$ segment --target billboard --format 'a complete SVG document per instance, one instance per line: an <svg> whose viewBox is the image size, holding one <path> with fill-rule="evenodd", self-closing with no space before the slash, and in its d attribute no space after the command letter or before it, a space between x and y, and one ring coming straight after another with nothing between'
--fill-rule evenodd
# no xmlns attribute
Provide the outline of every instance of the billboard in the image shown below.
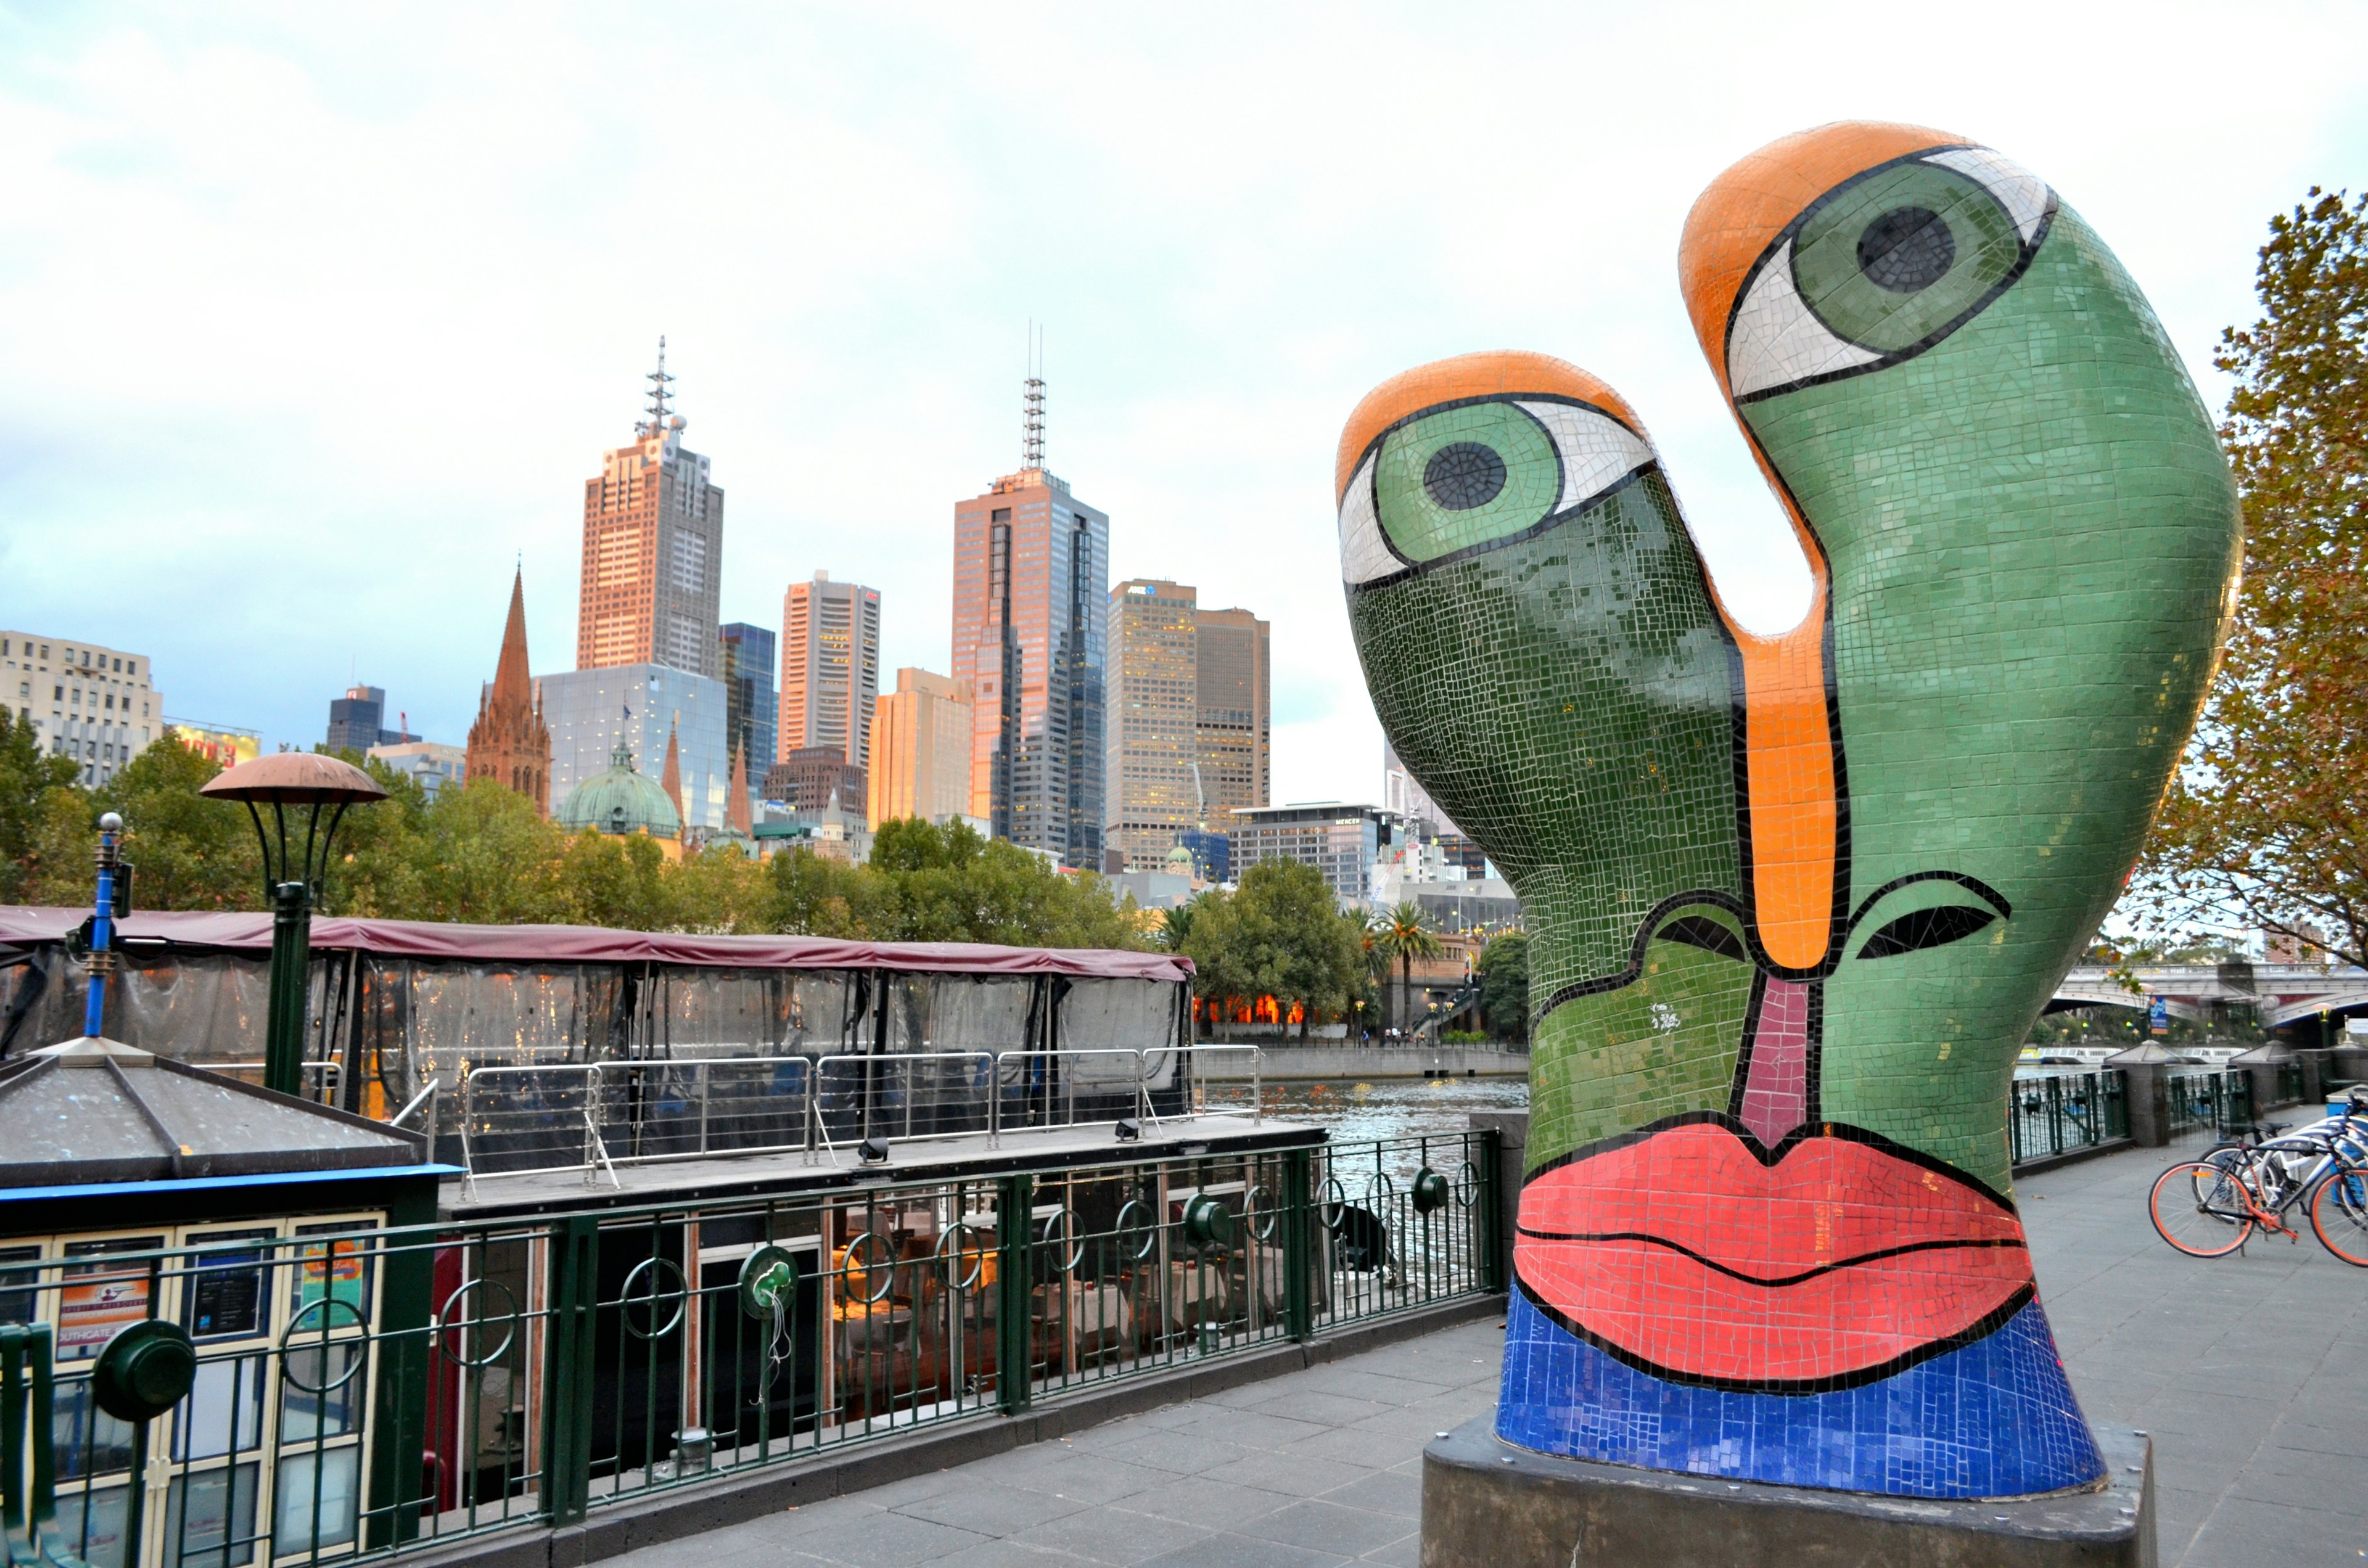
<svg viewBox="0 0 2368 1568"><path fill-rule="evenodd" d="M227 768L256 758L260 753L261 738L258 732L202 724L168 718L165 722L174 728L185 746Z"/></svg>

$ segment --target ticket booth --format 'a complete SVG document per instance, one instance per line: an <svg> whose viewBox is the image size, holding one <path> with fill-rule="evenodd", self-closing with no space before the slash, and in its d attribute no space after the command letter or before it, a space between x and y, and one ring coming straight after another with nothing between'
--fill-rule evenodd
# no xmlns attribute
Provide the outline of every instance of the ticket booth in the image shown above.
<svg viewBox="0 0 2368 1568"><path fill-rule="evenodd" d="M47 1325L57 1373L51 1419L61 1544L95 1568L262 1568L347 1556L417 1533L422 1462L420 1424L433 1235L436 1193L442 1168L430 1164L425 1137L88 1037L0 1062L0 1322ZM197 1365L188 1395L154 1419L127 1423L101 1410L92 1381L102 1351L120 1333L153 1320L187 1331Z"/></svg>

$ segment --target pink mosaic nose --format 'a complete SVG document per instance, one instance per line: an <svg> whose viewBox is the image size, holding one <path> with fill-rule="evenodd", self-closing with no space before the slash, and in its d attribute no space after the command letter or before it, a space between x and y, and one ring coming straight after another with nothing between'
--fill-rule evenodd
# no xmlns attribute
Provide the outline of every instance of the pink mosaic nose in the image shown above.
<svg viewBox="0 0 2368 1568"><path fill-rule="evenodd" d="M1807 1119L1809 987L1800 983L1768 977L1750 1043L1740 1105L1740 1119L1759 1143L1770 1149Z"/></svg>

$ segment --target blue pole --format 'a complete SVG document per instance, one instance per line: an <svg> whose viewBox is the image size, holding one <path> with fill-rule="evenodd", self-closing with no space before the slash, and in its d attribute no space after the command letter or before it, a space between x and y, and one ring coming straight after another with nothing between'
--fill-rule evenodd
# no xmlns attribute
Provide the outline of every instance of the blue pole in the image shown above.
<svg viewBox="0 0 2368 1568"><path fill-rule="evenodd" d="M119 857L118 836L123 825L120 816L109 812L100 818L101 839L97 856L97 887L90 948L89 981L86 993L85 1036L96 1037L102 1034L107 977L112 968L111 946L115 873Z"/></svg>

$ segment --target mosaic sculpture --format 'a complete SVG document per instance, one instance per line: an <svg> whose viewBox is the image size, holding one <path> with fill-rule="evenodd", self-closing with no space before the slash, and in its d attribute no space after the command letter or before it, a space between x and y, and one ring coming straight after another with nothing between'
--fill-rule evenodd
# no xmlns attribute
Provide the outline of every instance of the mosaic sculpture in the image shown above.
<svg viewBox="0 0 2368 1568"><path fill-rule="evenodd" d="M2044 1319L2009 1177L2008 1089L2021 1038L2114 899L2197 711L2239 563L2237 503L2204 407L2144 298L2098 237L2040 181L1987 148L1915 127L1844 123L1787 138L1735 165L1695 205L1681 244L1682 287L1701 343L1812 569L1812 608L1791 632L1757 636L1734 621L1704 573L1641 420L1610 387L1564 361L1521 352L1468 355L1400 375L1358 405L1338 449L1339 534L1350 618L1372 697L1397 755L1516 886L1531 936L1531 1120L1497 1433L1550 1453L1724 1477L1923 1497L2007 1496L2094 1484L2103 1468Z"/></svg>

